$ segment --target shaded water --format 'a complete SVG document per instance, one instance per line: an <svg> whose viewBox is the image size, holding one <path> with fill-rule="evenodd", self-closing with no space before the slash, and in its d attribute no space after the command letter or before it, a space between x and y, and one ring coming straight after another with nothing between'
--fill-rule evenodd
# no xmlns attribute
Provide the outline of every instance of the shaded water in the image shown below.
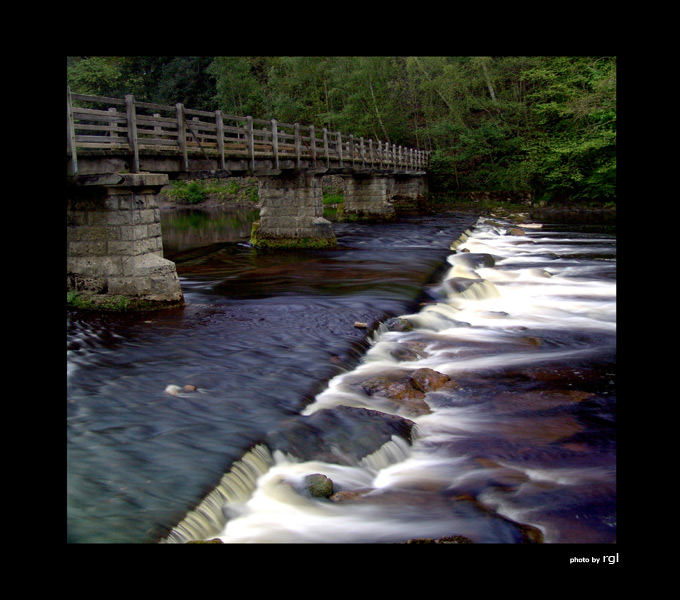
<svg viewBox="0 0 680 600"><path fill-rule="evenodd" d="M192 215L174 212L163 215L165 257L175 261L187 304L183 309L128 316L68 312L67 323L67 529L70 542L137 542L158 540L216 485L224 472L283 418L300 413L327 380L358 361L367 333L353 326L358 321L374 324L410 309L427 279L443 264L451 241L471 223L470 217L415 217L394 225L335 225L340 246L335 250L295 252L258 251L247 245L250 215L234 215L245 222L234 241L219 242L205 238L205 227L198 227L194 238L185 224ZM165 391L170 386L196 385L197 390L174 395Z"/></svg>
<svg viewBox="0 0 680 600"><path fill-rule="evenodd" d="M169 541L187 541L214 529L224 542L403 542L410 538L464 535L476 542L511 543L522 541L516 522L539 528L547 542L606 543L616 541L615 470L615 236L613 230L562 225L525 228L526 236L507 236L507 228L458 214L413 216L390 225L333 225L340 244L337 250L281 253L255 251L242 241L176 239L168 214L163 225L166 257L176 261L188 306L181 310L127 318L68 314L68 541L156 541L170 533ZM347 464L297 458L256 444L288 418L309 418L344 406L361 407L404 416L416 422L412 446L396 435L375 454ZM356 385L375 375L407 373L424 366L449 375L458 385L426 394L429 414L405 414L379 397L365 395ZM309 473L325 473L350 500L343 502L316 501L294 491ZM388 331L382 324L369 339L353 322L379 323L402 314L415 326L411 332ZM197 386L197 390L166 393L168 384ZM454 251L449 247L467 229ZM197 511L188 510L208 495Z"/></svg>

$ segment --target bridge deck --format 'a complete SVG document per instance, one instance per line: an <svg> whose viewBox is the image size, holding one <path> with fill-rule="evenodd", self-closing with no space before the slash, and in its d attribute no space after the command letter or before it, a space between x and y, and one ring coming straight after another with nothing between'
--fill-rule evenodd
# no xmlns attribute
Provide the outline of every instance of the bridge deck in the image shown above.
<svg viewBox="0 0 680 600"><path fill-rule="evenodd" d="M219 111L212 112L189 109L180 104L169 106L135 101L132 95L122 99L73 94L67 89L67 175L114 172L126 169L134 173L143 170L158 170L162 172L206 172L255 170L258 164L270 169L289 168L316 168L321 167L352 170L374 169L405 173L422 173L428 168L429 152L330 131L296 123L292 124L223 114Z"/></svg>

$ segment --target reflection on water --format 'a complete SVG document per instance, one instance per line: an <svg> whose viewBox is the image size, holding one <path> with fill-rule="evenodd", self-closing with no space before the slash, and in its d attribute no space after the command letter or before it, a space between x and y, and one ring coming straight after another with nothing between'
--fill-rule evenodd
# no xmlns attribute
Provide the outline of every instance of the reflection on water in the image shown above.
<svg viewBox="0 0 680 600"><path fill-rule="evenodd" d="M227 209L183 208L171 210L165 210L161 212L161 224L163 237L164 255L170 260L175 260L175 256L189 249L229 242L249 240L252 224L258 217L259 211L248 207L236 207Z"/></svg>

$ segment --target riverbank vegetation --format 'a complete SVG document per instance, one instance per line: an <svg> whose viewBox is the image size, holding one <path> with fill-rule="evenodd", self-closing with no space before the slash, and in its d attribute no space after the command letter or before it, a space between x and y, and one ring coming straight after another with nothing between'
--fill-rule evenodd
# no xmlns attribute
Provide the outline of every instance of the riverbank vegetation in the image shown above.
<svg viewBox="0 0 680 600"><path fill-rule="evenodd" d="M73 92L120 97L130 93L142 101L170 104L181 102L192 108L208 110L220 109L225 113L306 124L431 151L431 192L440 197L465 197L470 192L522 194L539 203L614 203L616 198L616 58L607 56L377 57L299 57L107 57L85 56L67 58L67 78Z"/></svg>
<svg viewBox="0 0 680 600"><path fill-rule="evenodd" d="M162 196L178 204L193 205L202 204L209 198L223 201L227 200L237 204L255 204L258 200L258 187L256 178L231 178L225 179L175 180L162 190Z"/></svg>

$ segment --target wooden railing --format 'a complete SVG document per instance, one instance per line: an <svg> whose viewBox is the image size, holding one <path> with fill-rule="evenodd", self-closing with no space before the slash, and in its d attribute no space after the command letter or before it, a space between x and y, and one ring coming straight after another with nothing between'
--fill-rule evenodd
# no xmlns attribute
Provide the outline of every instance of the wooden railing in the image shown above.
<svg viewBox="0 0 680 600"><path fill-rule="evenodd" d="M247 157L253 170L257 159L271 159L274 168L279 168L281 161L292 160L299 169L303 158L317 166L330 166L331 162L342 167L371 168L410 172L423 171L428 167L429 152L331 131L297 123L291 124L226 114L218 110L213 112L190 109L180 104L169 106L137 101L130 94L123 99L77 94L67 89L67 155L71 161L74 175L78 173L78 150L124 150L132 156L131 171L139 171L139 151L173 152L181 155L183 170L188 170L189 156L199 155L218 161L219 167L224 170L226 157Z"/></svg>

